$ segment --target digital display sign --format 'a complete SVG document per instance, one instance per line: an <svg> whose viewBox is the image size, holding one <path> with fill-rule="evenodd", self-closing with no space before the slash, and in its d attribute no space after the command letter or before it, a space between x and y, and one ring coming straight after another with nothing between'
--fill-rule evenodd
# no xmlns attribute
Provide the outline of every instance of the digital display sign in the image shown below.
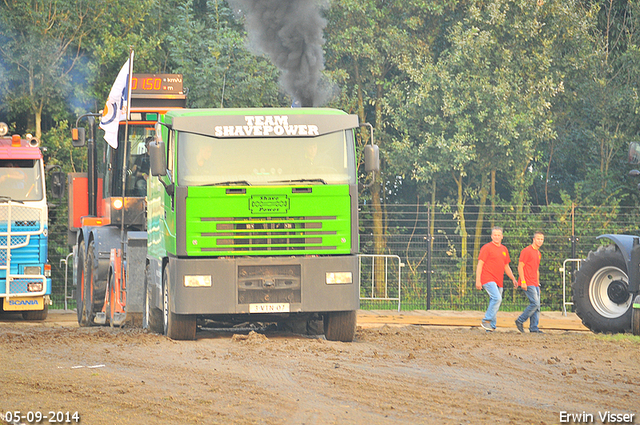
<svg viewBox="0 0 640 425"><path fill-rule="evenodd" d="M132 75L131 90L132 94L183 94L183 84L182 75L178 74L134 74Z"/></svg>

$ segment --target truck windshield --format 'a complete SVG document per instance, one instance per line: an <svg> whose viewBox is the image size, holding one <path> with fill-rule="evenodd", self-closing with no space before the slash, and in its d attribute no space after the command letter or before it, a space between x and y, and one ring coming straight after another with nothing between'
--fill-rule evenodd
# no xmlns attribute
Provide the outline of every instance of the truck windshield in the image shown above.
<svg viewBox="0 0 640 425"><path fill-rule="evenodd" d="M190 133L179 133L177 146L178 154L177 181L179 185L274 185L307 184L355 184L354 154L354 144L351 131L339 131L312 138L252 138L222 139Z"/></svg>
<svg viewBox="0 0 640 425"><path fill-rule="evenodd" d="M0 192L3 197L8 197L15 201L38 201L43 199L43 177L41 173L41 165L40 160L30 159L15 160L9 159L2 159L0 162Z"/></svg>
<svg viewBox="0 0 640 425"><path fill-rule="evenodd" d="M128 130L127 174L125 182L125 197L142 197L146 196L147 185L146 182L149 172L149 163L146 144L151 138L155 131L152 123L133 123L129 125ZM125 129L121 127L118 136L119 150L108 149L109 158L105 162L111 162L111 166L105 170L106 174L105 180L110 182L109 192L105 192L104 197L118 196L122 196L122 169L124 138Z"/></svg>

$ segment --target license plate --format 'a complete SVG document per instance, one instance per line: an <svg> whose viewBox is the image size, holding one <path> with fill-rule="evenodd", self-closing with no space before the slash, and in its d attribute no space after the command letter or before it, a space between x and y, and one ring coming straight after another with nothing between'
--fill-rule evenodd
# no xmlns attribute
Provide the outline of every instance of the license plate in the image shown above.
<svg viewBox="0 0 640 425"><path fill-rule="evenodd" d="M14 311L37 310L44 310L44 297L40 296L41 297L19 297L3 298L3 307L5 311Z"/></svg>
<svg viewBox="0 0 640 425"><path fill-rule="evenodd" d="M290 311L290 307L289 303L262 303L258 304L249 304L249 313L281 313Z"/></svg>

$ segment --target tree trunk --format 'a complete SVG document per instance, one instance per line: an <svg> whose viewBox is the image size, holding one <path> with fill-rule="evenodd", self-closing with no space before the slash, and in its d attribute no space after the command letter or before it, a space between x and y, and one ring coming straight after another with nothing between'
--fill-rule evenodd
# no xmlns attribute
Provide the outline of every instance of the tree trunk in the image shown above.
<svg viewBox="0 0 640 425"><path fill-rule="evenodd" d="M497 169L493 168L490 173L491 179L491 225L492 229L495 225L496 203L496 187L495 189L496 181L496 170Z"/></svg>
<svg viewBox="0 0 640 425"><path fill-rule="evenodd" d="M42 107L41 105L37 111L36 109L35 116L35 137L40 141L41 141L42 133Z"/></svg>
<svg viewBox="0 0 640 425"><path fill-rule="evenodd" d="M547 166L545 184L545 198L546 204L548 207L549 203L548 190L549 179L550 169L554 151L554 139L552 139L551 142L550 150L549 159Z"/></svg>
<svg viewBox="0 0 640 425"><path fill-rule="evenodd" d="M473 262L473 270L475 270L477 266L477 260L481 244L482 231L484 219L485 206L488 195L487 183L487 174L482 172L481 181L480 193L479 206L478 217L476 222L474 239Z"/></svg>
<svg viewBox="0 0 640 425"><path fill-rule="evenodd" d="M465 200L463 192L463 176L461 172L456 178L454 173L454 179L457 185L457 192L458 196L457 205L458 218L460 229L461 246L460 255L459 277L458 282L458 296L461 298L466 295L467 281L467 267L468 257L467 253L468 249L467 239L466 222L464 214L465 204Z"/></svg>
<svg viewBox="0 0 640 425"><path fill-rule="evenodd" d="M383 194L381 190L382 184L380 174L371 188L372 202L374 213L373 219L374 245L375 254L380 255L386 254L386 244L384 220L383 213L382 198ZM385 277L384 258L376 258L375 261L376 266L375 281L376 297L384 297L385 293ZM375 128L379 128L382 121L381 114L381 104L380 99L382 91L380 85L377 88L377 101L375 105L376 124Z"/></svg>
<svg viewBox="0 0 640 425"><path fill-rule="evenodd" d="M524 203L526 192L525 176L530 162L527 160L521 168L519 173L516 177L516 190L514 199L516 204L516 223L519 223L522 217L524 207Z"/></svg>

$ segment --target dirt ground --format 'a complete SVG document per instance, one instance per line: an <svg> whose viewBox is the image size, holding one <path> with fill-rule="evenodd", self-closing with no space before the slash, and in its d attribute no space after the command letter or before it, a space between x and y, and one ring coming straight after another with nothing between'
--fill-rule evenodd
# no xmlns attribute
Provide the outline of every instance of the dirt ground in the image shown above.
<svg viewBox="0 0 640 425"><path fill-rule="evenodd" d="M318 337L264 331L199 329L196 341L176 341L138 329L114 329L107 327L78 328L72 315L61 322L31 323L12 317L0 317L0 423L9 411L42 413L50 424L52 412L78 413L82 424L504 424L546 424L569 423L572 415L584 415L570 423L603 423L600 416L609 412L640 425L640 337L602 336L579 330L548 330L543 334L521 334L510 326L489 334L477 326L434 326L360 320L354 343L331 342Z"/></svg>

